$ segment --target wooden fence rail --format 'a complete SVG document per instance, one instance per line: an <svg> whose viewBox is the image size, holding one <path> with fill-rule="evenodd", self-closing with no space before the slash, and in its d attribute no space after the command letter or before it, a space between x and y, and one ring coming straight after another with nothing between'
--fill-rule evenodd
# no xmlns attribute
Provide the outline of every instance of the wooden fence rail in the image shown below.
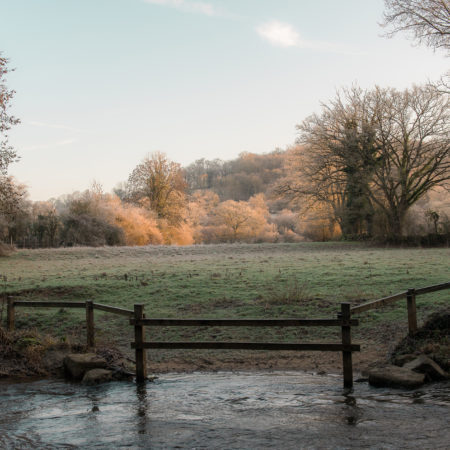
<svg viewBox="0 0 450 450"><path fill-rule="evenodd" d="M43 301L38 301L18 300L8 296L7 301L7 329L10 331L14 330L15 326L15 308L20 307L57 308L82 308L86 310L86 331L87 347L91 348L95 347L95 334L94 311L95 309L119 315L130 317L134 317L134 312L130 310L125 309L108 305L99 304L89 300L84 302Z"/></svg>
<svg viewBox="0 0 450 450"><path fill-rule="evenodd" d="M129 323L135 327L135 341L131 344L131 348L135 349L136 363L136 381L145 381L147 375L146 368L147 367L145 349L211 349L254 350L286 350L309 351L335 351L342 352L343 358L343 368L344 388L350 388L353 384L352 352L360 351L360 346L351 343L351 326L357 326L359 321L351 318L350 304L342 303L340 312L337 319L160 319L144 318L144 305L135 305L134 317ZM317 327L328 326L341 326L342 343L284 343L262 342L201 342L195 341L185 342L145 341L145 326L190 327L194 326L239 327L274 327L313 326Z"/></svg>
<svg viewBox="0 0 450 450"><path fill-rule="evenodd" d="M446 282L446 283L439 284L417 289L415 290L416 294L416 295L420 295L438 291L441 290L449 289L450 287L450 282Z"/></svg>
<svg viewBox="0 0 450 450"><path fill-rule="evenodd" d="M135 313L131 310L123 309L124 308L115 307L108 305L107 305L95 303L93 305L94 309L112 313L114 314L121 315L129 317L133 317Z"/></svg>
<svg viewBox="0 0 450 450"><path fill-rule="evenodd" d="M413 335L417 330L416 296L426 294L450 288L450 282L445 283L439 284L417 289L412 288L406 291L358 305L351 307L351 313L356 314L388 305L389 304L394 303L401 299L406 298L407 311L408 317L408 324L409 334Z"/></svg>
<svg viewBox="0 0 450 450"><path fill-rule="evenodd" d="M130 325L153 326L178 326L182 327L199 326L217 326L250 327L279 326L283 327L294 326L341 326L343 321L340 319L155 319L146 318L142 319L130 319ZM348 323L352 326L358 326L358 319L351 319Z"/></svg>

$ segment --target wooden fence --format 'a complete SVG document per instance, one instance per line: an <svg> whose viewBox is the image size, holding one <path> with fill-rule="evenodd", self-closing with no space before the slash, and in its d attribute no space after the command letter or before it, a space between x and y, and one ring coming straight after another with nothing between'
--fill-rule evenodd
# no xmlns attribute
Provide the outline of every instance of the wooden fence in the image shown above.
<svg viewBox="0 0 450 450"><path fill-rule="evenodd" d="M450 282L439 284L417 289L412 288L402 292L386 297L375 300L351 307L351 313L355 314L382 307L400 300L406 298L409 334L412 335L416 332L418 327L417 324L416 299L417 296L450 288Z"/></svg>
<svg viewBox="0 0 450 450"><path fill-rule="evenodd" d="M350 388L353 384L352 352L360 350L360 346L351 343L351 327L358 325L358 320L351 319L350 303L341 303L341 311L336 319L152 319L144 317L144 305L134 305L134 318L130 320L130 324L134 326L135 332L135 341L130 345L135 349L136 365L136 380L140 382L146 379L146 349L211 349L256 350L286 350L309 351L335 351L342 352L343 358L343 368L344 388ZM185 342L145 341L145 326L150 327L158 326L173 327L197 327L201 326L234 327L320 327L337 326L341 327L341 343L280 343L258 342L203 342L193 341Z"/></svg>
<svg viewBox="0 0 450 450"><path fill-rule="evenodd" d="M403 292L351 307L349 303L341 303L341 311L336 319L179 319L167 319L145 318L143 305L137 304L132 310L96 303L92 301L78 302L46 301L33 301L19 300L8 296L7 303L7 330L13 330L15 325L15 309L24 307L61 308L75 308L86 309L86 330L87 348L95 348L94 311L98 310L128 317L134 329L135 340L130 346L135 350L136 362L136 381L143 381L146 377L146 349L224 349L257 350L335 351L342 352L344 387L351 387L353 383L352 352L360 350L360 346L351 343L351 327L358 325L358 320L352 319L352 315L391 304L405 298L407 307L409 333L414 334L417 330L416 296L438 291L450 288L450 282L417 289L409 289ZM183 342L145 341L145 327L156 327L154 326L175 327L210 326L227 327L324 327L337 326L341 328L341 343L281 343L259 342Z"/></svg>
<svg viewBox="0 0 450 450"><path fill-rule="evenodd" d="M130 346L135 349L136 365L136 380L140 382L145 380L147 375L146 349L156 348L163 349L218 349L263 350L328 351L342 352L344 387L349 389L353 384L352 352L360 350L360 346L351 343L351 326L358 326L358 320L351 318L350 303L341 303L341 311L336 319L173 319L146 319L144 313L144 306L139 304L134 305L134 311L92 302L28 301L18 300L8 296L7 307L7 327L11 332L15 326L15 308L27 307L52 308L83 308L86 312L86 329L87 347L92 349L95 345L94 324L94 310L98 310L130 317L130 324L134 326L135 341ZM341 326L341 343L280 343L258 342L169 342L145 342L145 326L188 327L194 326L245 327L322 327Z"/></svg>

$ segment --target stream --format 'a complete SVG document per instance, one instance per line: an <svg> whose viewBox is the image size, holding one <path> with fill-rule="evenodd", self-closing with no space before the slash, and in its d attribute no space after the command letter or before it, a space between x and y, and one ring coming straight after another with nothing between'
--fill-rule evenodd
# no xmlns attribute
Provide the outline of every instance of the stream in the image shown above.
<svg viewBox="0 0 450 450"><path fill-rule="evenodd" d="M232 372L173 374L162 374L156 381L139 386L131 382L116 382L95 386L89 386L53 380L46 380L18 383L0 382L0 449L53 448L144 448L249 449L270 448L279 449L328 448L339 449L356 448L397 449L401 448L450 449L450 382L429 384L420 389L409 391L372 388L366 383L356 383L352 393L345 395L340 376L277 371L273 372Z"/></svg>

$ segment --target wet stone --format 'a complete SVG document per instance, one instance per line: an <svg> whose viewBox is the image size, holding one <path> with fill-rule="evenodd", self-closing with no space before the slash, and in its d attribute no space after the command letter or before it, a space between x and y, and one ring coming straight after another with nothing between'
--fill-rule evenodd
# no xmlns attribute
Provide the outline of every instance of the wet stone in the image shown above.
<svg viewBox="0 0 450 450"><path fill-rule="evenodd" d="M424 374L430 379L436 381L444 380L449 378L449 374L448 374L435 362L430 358L425 355L421 355L413 360L405 364L403 367L410 370Z"/></svg>
<svg viewBox="0 0 450 450"><path fill-rule="evenodd" d="M93 369L86 372L82 380L82 383L88 385L92 385L111 381L112 379L112 371L104 369Z"/></svg>
<svg viewBox="0 0 450 450"><path fill-rule="evenodd" d="M74 379L79 380L83 378L84 374L88 371L92 369L104 369L107 365L106 360L100 357L93 353L86 353L84 354L71 354L67 355L64 359L64 367L67 375Z"/></svg>
<svg viewBox="0 0 450 450"><path fill-rule="evenodd" d="M411 389L421 386L425 381L425 375L413 371L403 367L388 365L389 366L380 367L369 370L369 384L376 387L410 388Z"/></svg>
<svg viewBox="0 0 450 450"><path fill-rule="evenodd" d="M417 358L417 355L413 354L404 354L396 357L395 358L393 362L394 365L399 366L403 366L407 363L408 363Z"/></svg>

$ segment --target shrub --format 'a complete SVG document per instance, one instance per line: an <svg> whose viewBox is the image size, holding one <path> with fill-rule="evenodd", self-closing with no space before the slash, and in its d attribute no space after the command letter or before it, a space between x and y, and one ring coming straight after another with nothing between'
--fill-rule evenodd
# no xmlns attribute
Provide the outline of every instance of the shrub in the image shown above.
<svg viewBox="0 0 450 450"><path fill-rule="evenodd" d="M119 227L111 224L97 217L85 214L78 215L68 214L63 219L62 241L63 245L69 246L78 245L90 246L117 245L123 245L125 241L123 230Z"/></svg>

